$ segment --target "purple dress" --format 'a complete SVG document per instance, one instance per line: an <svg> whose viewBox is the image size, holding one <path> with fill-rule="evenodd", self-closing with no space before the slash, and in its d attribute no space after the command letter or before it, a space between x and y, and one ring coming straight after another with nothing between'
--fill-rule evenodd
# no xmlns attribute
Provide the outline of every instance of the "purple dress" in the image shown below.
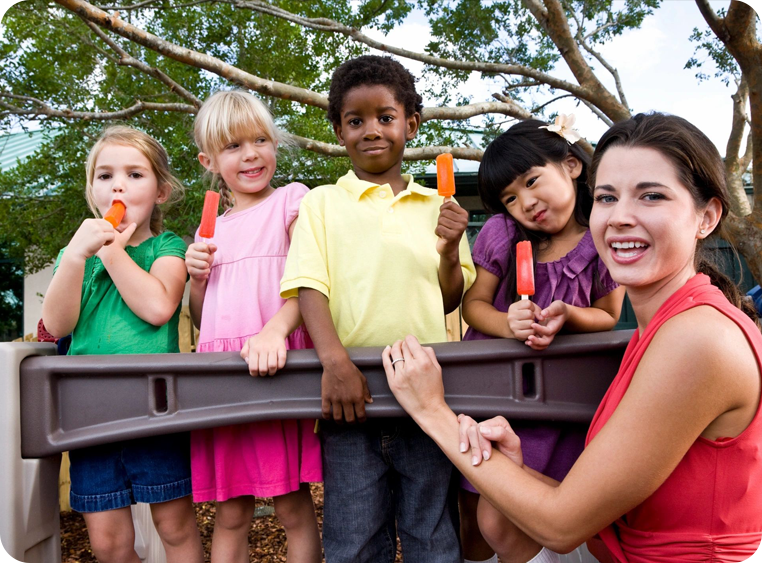
<svg viewBox="0 0 762 563"><path fill-rule="evenodd" d="M618 286L611 278L594 245L590 231L587 231L575 248L565 256L553 262L535 263L535 294L532 299L540 308L546 308L553 300L561 300L570 305L587 308L595 301L607 295ZM524 463L533 469L559 481L563 479L583 449L587 425L567 423L549 423L529 421L511 421L512 427L521 440ZM493 300L493 306L498 310L507 313L511 301L506 294L508 264L515 259L515 249L518 237L513 220L506 215L500 214L492 217L486 222L479 234L472 253L474 263L498 277L500 281ZM463 340L481 340L493 338L469 327ZM476 492L470 485L464 482L465 489Z"/></svg>

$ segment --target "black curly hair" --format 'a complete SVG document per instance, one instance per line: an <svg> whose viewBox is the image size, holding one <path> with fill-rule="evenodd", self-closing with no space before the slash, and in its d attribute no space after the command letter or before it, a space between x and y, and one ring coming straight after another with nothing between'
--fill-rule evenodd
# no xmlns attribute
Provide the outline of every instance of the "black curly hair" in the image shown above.
<svg viewBox="0 0 762 563"><path fill-rule="evenodd" d="M422 98L415 90L415 79L412 74L393 58L370 55L364 55L348 61L339 66L333 73L329 94L328 118L334 124L341 124L341 110L346 93L353 88L366 85L382 85L388 87L393 93L396 100L404 106L406 118L422 111Z"/></svg>

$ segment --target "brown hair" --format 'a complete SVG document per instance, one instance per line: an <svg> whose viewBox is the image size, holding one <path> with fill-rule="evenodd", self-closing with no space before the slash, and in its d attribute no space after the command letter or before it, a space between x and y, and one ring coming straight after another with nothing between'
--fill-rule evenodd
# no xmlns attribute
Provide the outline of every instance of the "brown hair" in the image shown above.
<svg viewBox="0 0 762 563"><path fill-rule="evenodd" d="M612 147L649 148L657 151L671 162L681 183L688 189L698 210L704 208L712 198L718 198L722 207L722 214L715 232L720 232L723 220L727 215L729 208L729 197L722 158L713 143L697 128L683 118L655 112L647 114L639 114L629 120L613 125L602 137L596 147L589 170L590 186L595 186L597 169L606 151ZM733 304L757 322L757 314L753 306L742 294L734 283L720 270L703 249L703 239L698 244L694 260L696 271L708 275L713 285L717 286Z"/></svg>
<svg viewBox="0 0 762 563"><path fill-rule="evenodd" d="M171 173L168 154L161 144L152 137L141 131L127 126L112 126L103 131L99 138L90 150L86 162L86 199L91 210L96 217L101 216L95 204L93 193L93 181L97 158L103 148L109 144L118 144L132 147L140 151L149 161L159 186L169 190L167 202L175 202L182 198L184 191L184 185ZM163 214L159 205L155 205L150 218L150 230L155 237L163 231Z"/></svg>

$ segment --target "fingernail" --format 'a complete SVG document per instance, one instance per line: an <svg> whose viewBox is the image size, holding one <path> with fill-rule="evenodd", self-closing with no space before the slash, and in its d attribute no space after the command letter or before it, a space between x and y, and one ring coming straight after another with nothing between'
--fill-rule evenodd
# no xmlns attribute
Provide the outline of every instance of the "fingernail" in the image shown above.
<svg viewBox="0 0 762 563"><path fill-rule="evenodd" d="M467 451L467 447L466 443L462 442L460 444L460 451L461 453L465 453Z"/></svg>
<svg viewBox="0 0 762 563"><path fill-rule="evenodd" d="M479 461L477 456L473 456L472 459L472 465L476 466L478 464L478 460Z"/></svg>
<svg viewBox="0 0 762 563"><path fill-rule="evenodd" d="M490 435L491 433L491 429L488 427L480 426L479 428L482 435Z"/></svg>
<svg viewBox="0 0 762 563"><path fill-rule="evenodd" d="M384 350L385 350L385 351L390 349L391 347L388 345L387 345Z"/></svg>
<svg viewBox="0 0 762 563"><path fill-rule="evenodd" d="M486 450L485 450L481 453L483 453L483 458L486 460L488 460L490 456L489 452Z"/></svg>

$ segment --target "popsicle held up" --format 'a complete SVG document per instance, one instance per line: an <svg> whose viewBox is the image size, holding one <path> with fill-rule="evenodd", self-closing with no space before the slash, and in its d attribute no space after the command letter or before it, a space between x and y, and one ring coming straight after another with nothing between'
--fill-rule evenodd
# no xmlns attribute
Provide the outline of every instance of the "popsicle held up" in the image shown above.
<svg viewBox="0 0 762 563"><path fill-rule="evenodd" d="M208 239L214 236L217 214L220 196L220 193L210 190L206 190L201 222L199 229L199 236L203 239Z"/></svg>
<svg viewBox="0 0 762 563"><path fill-rule="evenodd" d="M445 197L445 202L455 194L454 166L452 154L447 153L436 156L437 172L437 186L439 195Z"/></svg>
<svg viewBox="0 0 762 563"><path fill-rule="evenodd" d="M517 292L523 301L524 300L535 294L534 273L532 251L531 241L522 241L517 243L516 254Z"/></svg>
<svg viewBox="0 0 762 563"><path fill-rule="evenodd" d="M121 223L125 213L126 209L125 205L121 201L116 201L109 209L104 216L104 220L108 221L115 229Z"/></svg>

